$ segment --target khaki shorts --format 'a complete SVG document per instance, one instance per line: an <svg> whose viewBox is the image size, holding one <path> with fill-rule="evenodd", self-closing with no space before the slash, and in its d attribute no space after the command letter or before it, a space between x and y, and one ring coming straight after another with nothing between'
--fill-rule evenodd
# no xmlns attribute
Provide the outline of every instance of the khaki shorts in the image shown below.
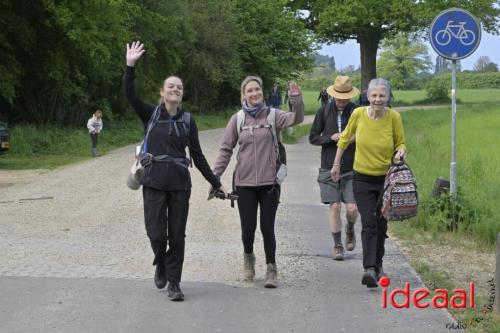
<svg viewBox="0 0 500 333"><path fill-rule="evenodd" d="M354 195L353 190L353 175L346 176L341 178L339 182L334 182L331 177L330 170L320 168L317 180L320 188L321 200L324 204L329 204L337 202L351 203L355 203Z"/></svg>

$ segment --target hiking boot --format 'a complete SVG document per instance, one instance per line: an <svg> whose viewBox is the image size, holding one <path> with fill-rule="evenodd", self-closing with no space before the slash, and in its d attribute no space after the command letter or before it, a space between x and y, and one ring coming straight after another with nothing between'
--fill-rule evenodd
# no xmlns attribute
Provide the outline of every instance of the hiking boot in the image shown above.
<svg viewBox="0 0 500 333"><path fill-rule="evenodd" d="M388 276L384 271L382 267L376 267L376 278L378 282L383 276L388 277Z"/></svg>
<svg viewBox="0 0 500 333"><path fill-rule="evenodd" d="M365 269L364 274L363 274L361 283L367 286L367 288L374 288L378 287L377 280L377 275L376 271L374 267L368 267L370 268Z"/></svg>
<svg viewBox="0 0 500 333"><path fill-rule="evenodd" d="M167 295L170 299L172 301L183 301L184 299L184 295L181 290L180 287L179 283L168 282L167 293Z"/></svg>
<svg viewBox="0 0 500 333"><path fill-rule="evenodd" d="M267 265L267 269L264 287L267 288L276 288L277 286L277 267L275 263L268 263Z"/></svg>
<svg viewBox="0 0 500 333"><path fill-rule="evenodd" d="M154 279L155 284L158 289L162 289L166 286L167 282L166 273L166 268L164 262L160 262L156 264L156 267Z"/></svg>
<svg viewBox="0 0 500 333"><path fill-rule="evenodd" d="M252 253L244 253L244 267L243 265L244 276L245 280L253 280L255 276L255 260L256 262L255 255Z"/></svg>
<svg viewBox="0 0 500 333"><path fill-rule="evenodd" d="M346 247L347 251L353 251L356 245L356 239L354 230L351 231L353 232L350 232L346 230Z"/></svg>
<svg viewBox="0 0 500 333"><path fill-rule="evenodd" d="M92 157L98 157L99 155L97 149L98 148L92 148Z"/></svg>
<svg viewBox="0 0 500 333"><path fill-rule="evenodd" d="M344 259L344 249L342 245L343 244L339 244L335 246L333 250L333 259L339 261L345 260Z"/></svg>

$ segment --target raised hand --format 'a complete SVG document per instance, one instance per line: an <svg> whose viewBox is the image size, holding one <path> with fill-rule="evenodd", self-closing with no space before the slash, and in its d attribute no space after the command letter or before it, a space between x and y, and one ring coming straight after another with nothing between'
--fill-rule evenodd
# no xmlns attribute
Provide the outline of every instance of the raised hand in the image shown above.
<svg viewBox="0 0 500 333"><path fill-rule="evenodd" d="M139 60L145 51L144 46L140 41L135 41L137 42L133 42L130 46L127 42L127 49L126 58L127 66L129 66L134 67L137 60Z"/></svg>
<svg viewBox="0 0 500 333"><path fill-rule="evenodd" d="M297 96L301 94L300 88L297 84L296 82L292 81L289 84L289 90L288 95L291 96Z"/></svg>

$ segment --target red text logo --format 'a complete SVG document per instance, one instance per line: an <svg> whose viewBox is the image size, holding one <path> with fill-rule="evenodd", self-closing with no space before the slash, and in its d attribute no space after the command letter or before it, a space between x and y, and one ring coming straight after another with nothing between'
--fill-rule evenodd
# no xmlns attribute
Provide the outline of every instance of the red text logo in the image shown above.
<svg viewBox="0 0 500 333"><path fill-rule="evenodd" d="M475 286L473 281L470 282L468 290L461 288L453 289L451 294L445 289L438 288L433 291L431 291L425 288L419 288L412 291L410 287L410 283L406 281L404 288L396 288L389 292L386 287L389 287L391 280L387 277L382 277L379 282L379 286L383 287L382 292L382 308L387 308L389 303L394 308L410 308L410 303L417 308L426 308L430 306L437 308L452 308L456 309L469 307L470 308L474 308L474 292Z"/></svg>

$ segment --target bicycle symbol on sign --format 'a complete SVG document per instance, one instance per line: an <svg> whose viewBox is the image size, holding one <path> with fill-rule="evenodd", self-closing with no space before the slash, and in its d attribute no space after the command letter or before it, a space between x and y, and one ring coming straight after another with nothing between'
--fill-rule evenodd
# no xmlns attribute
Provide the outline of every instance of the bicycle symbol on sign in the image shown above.
<svg viewBox="0 0 500 333"><path fill-rule="evenodd" d="M454 22L451 20L447 22L445 29L440 30L436 33L435 38L436 43L443 46L448 45L453 37L459 40L463 45L467 46L473 44L475 40L475 33L471 30L465 29L464 25L468 22L460 22L457 24L451 24Z"/></svg>

